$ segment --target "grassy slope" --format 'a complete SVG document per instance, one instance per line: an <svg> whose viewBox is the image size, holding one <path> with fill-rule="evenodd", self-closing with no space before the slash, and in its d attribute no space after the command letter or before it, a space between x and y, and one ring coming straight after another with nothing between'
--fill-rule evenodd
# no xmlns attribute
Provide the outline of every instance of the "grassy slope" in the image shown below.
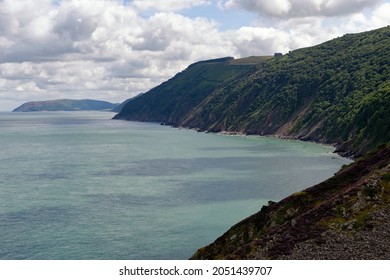
<svg viewBox="0 0 390 280"><path fill-rule="evenodd" d="M390 26L374 31L345 36L314 47L294 51L278 59L267 60L220 81L211 88L206 85L204 92L198 85L210 81L201 75L205 69L199 69L197 78L187 70L179 74L170 81L130 102L118 117L135 120L162 122L211 131L236 131L251 134L273 134L335 144L338 148L356 156L365 154L382 143L390 143ZM287 258L291 256L299 256L297 247L311 242L313 250L319 252L318 246L329 241L326 237L328 233L347 237L356 253L345 258L367 256L352 245L360 243L353 238L359 234L370 236L374 229L385 223L377 217L390 211L390 166L390 149L388 144L345 168L332 178L307 190L295 194L277 203L273 203L236 225L210 245L200 249L192 258L197 259L218 259ZM374 257L390 257L385 254L376 255L376 248L372 248L368 242L368 247ZM390 241L384 240L385 251L390 252ZM304 254L300 258L311 258Z"/></svg>
<svg viewBox="0 0 390 280"><path fill-rule="evenodd" d="M232 90L236 95L234 103L228 100L230 114L238 115L226 121L215 120L211 128L215 130L241 130L245 132L264 134L273 133L307 139L337 143L341 149L346 149L357 156L382 143L389 143L390 123L390 90L389 83L390 27L355 35L348 35L312 48L299 50L263 66ZM390 209L390 143L369 153L324 182L264 207L257 213L237 224L211 244L198 250L192 258L197 259L388 259L390 255L390 233L389 229ZM222 90L207 100L211 104L214 98L232 98ZM245 111L237 110L243 100L252 107ZM187 121L190 126L192 120L201 119L196 115L205 112L195 111ZM207 103L200 106L207 107Z"/></svg>
<svg viewBox="0 0 390 280"><path fill-rule="evenodd" d="M293 51L277 59L268 57L252 57L234 60L227 58L196 63L166 82L127 103L116 118L141 121L150 121L205 130L214 132L227 131L264 135L274 134L306 140L317 141L336 145L339 151L351 155L359 156L378 145L390 141L390 26L376 30L358 34L347 35L313 47Z"/></svg>
<svg viewBox="0 0 390 280"><path fill-rule="evenodd" d="M347 151L351 154L360 155L381 143L387 143L390 139L390 26L378 30L357 34L347 35L314 47L297 50L289 53L278 59L272 59L258 65L256 70L249 75L240 77L218 88L182 120L181 125L215 132L222 131L237 131L250 134L274 134L334 144L342 151Z"/></svg>
<svg viewBox="0 0 390 280"><path fill-rule="evenodd" d="M172 78L142 95L129 101L115 118L120 119L143 121L158 122L173 125L178 125L187 113L191 111L198 105L213 91L224 82L242 73L245 73L254 66L250 65L230 65L231 58L222 58L194 63L185 70L179 73Z"/></svg>

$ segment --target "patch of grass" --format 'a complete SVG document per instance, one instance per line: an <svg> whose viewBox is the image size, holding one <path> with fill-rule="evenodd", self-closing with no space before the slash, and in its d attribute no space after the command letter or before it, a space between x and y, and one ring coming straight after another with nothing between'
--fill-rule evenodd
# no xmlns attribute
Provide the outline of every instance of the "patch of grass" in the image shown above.
<svg viewBox="0 0 390 280"><path fill-rule="evenodd" d="M383 178L381 179L387 182L390 182L390 173L385 173L387 174L383 174L381 178Z"/></svg>
<svg viewBox="0 0 390 280"><path fill-rule="evenodd" d="M291 195L293 196L306 196L308 193L304 191L298 191L300 192L296 192Z"/></svg>
<svg viewBox="0 0 390 280"><path fill-rule="evenodd" d="M250 56L250 57L235 59L230 61L230 65L245 65L256 64L264 62L274 57L272 56Z"/></svg>
<svg viewBox="0 0 390 280"><path fill-rule="evenodd" d="M274 220L277 225L279 225L283 224L286 220L285 215L282 213L279 212L275 215Z"/></svg>
<svg viewBox="0 0 390 280"><path fill-rule="evenodd" d="M336 225L341 227L341 225L345 223L347 220L341 216L341 214L334 217L331 217L321 220L319 224L322 227L326 229L330 228L332 225Z"/></svg>
<svg viewBox="0 0 390 280"><path fill-rule="evenodd" d="M379 193L379 189L377 187L373 186L367 186L362 189L362 192L364 196L367 196L371 198L373 197Z"/></svg>
<svg viewBox="0 0 390 280"><path fill-rule="evenodd" d="M366 209L357 214L355 218L356 221L354 225L354 229L359 229L366 228L368 224L371 220L370 216L371 210L369 207L368 209Z"/></svg>
<svg viewBox="0 0 390 280"><path fill-rule="evenodd" d="M386 204L389 204L390 202L390 180L383 180L381 183L381 187L383 187L384 191L383 195L383 199ZM385 175L390 177L390 174L385 174ZM382 177L383 179L383 176Z"/></svg>

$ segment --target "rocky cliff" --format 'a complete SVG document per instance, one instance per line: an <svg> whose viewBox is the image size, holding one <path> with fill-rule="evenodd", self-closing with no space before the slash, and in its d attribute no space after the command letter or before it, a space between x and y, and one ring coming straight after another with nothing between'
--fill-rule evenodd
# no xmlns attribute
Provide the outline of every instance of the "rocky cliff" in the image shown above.
<svg viewBox="0 0 390 280"><path fill-rule="evenodd" d="M349 34L310 48L301 49L273 57L254 57L237 60L229 58L196 63L163 84L127 102L115 118L142 121L152 121L213 132L226 132L263 135L275 135L336 145L338 152L359 158L355 163L345 167L332 178L309 189L293 194L279 202L271 202L257 213L237 224L211 244L198 250L192 259L390 259L390 71L390 26L358 34Z"/></svg>
<svg viewBox="0 0 390 280"><path fill-rule="evenodd" d="M196 63L163 84L126 103L116 118L140 121L151 121L178 126L183 126L205 131L218 132L224 131L263 135L275 135L319 142L335 145L342 154L359 156L382 143L387 143L390 139L390 26L373 31L356 34L349 34L310 48L296 50L281 56L260 58L254 57L236 60L229 58Z"/></svg>
<svg viewBox="0 0 390 280"><path fill-rule="evenodd" d="M235 225L223 235L210 245L200 249L193 255L192 259L390 259L390 145L382 147L351 164L345 167L333 177L324 182L300 192L295 193L279 202L270 202L257 213Z"/></svg>

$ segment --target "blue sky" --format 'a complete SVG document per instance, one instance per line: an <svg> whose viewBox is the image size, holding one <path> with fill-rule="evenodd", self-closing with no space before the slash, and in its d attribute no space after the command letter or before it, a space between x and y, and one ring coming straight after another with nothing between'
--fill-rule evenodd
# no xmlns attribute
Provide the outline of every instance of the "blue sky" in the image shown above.
<svg viewBox="0 0 390 280"><path fill-rule="evenodd" d="M222 31L230 29L236 29L242 26L248 26L257 19L257 15L248 11L236 9L220 9L215 3L213 4L195 7L191 9L187 9L181 12L184 15L192 18L199 17L205 17L211 19L215 21L219 24L219 29Z"/></svg>
<svg viewBox="0 0 390 280"><path fill-rule="evenodd" d="M156 86L195 61L226 56L243 57L253 55L266 55L314 45L347 33L357 33L390 25L390 0L160 0L54 0L31 1L27 0L0 0L0 110L10 110L27 101L66 98L78 99L87 98L119 102Z"/></svg>

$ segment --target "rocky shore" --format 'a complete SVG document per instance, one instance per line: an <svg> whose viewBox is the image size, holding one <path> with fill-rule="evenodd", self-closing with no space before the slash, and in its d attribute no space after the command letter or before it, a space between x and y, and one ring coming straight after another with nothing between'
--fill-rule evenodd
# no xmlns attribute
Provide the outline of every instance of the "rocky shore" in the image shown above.
<svg viewBox="0 0 390 280"><path fill-rule="evenodd" d="M376 260L381 259L386 260L390 260L390 210L376 212L369 228L360 231L352 230L344 232L328 230L321 234L321 242L310 240L297 244L289 255L280 256L279 259L298 260L306 259L327 260L342 260L346 259L365 260Z"/></svg>
<svg viewBox="0 0 390 280"><path fill-rule="evenodd" d="M390 259L390 145L386 145L345 167L334 176L324 182L300 192L295 193L279 202L271 202L257 213L237 224L211 244L198 250L191 259L340 259Z"/></svg>
<svg viewBox="0 0 390 280"><path fill-rule="evenodd" d="M324 231L317 237L296 244L288 254L278 256L277 259L301 260L304 259L325 259L329 260L336 259L340 260L347 259L379 259L390 260L390 214L388 193L380 179L377 178L364 183L357 195L357 197L352 196L343 201L337 201L341 204L333 206L333 211L342 211L341 217L328 219L331 221L327 226L329 228ZM262 250L260 249L254 258L262 258ZM349 205L354 200L351 208L344 208L343 204ZM389 164L386 168L388 174L390 168Z"/></svg>

